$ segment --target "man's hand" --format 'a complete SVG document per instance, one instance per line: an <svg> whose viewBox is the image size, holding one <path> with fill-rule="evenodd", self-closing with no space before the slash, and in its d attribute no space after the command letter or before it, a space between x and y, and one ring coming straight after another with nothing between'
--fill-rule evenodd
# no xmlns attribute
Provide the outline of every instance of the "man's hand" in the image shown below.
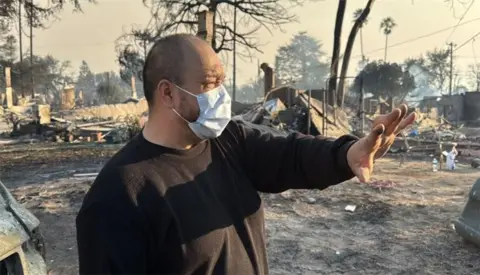
<svg viewBox="0 0 480 275"><path fill-rule="evenodd" d="M351 146L347 153L347 160L351 169L360 181L364 183L369 181L372 173L374 160L384 156L393 143L397 134L413 123L415 120L415 113L412 113L406 117L408 109L407 105L404 104L395 109L389 114L379 116L374 119L371 132L366 136L355 143Z"/></svg>

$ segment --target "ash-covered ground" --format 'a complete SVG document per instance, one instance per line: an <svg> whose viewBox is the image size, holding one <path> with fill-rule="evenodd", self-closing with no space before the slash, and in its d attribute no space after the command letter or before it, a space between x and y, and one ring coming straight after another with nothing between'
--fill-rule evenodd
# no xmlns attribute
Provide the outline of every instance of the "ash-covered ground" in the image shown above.
<svg viewBox="0 0 480 275"><path fill-rule="evenodd" d="M451 222L461 214L471 187L475 180L480 177L480 171L461 165L459 171L431 173L431 163L427 161L410 161L400 168L397 160L387 158L377 162L374 179L390 181L390 187L380 189L367 185L363 185L353 180L322 191L290 191L280 194L264 194L269 260L271 274L462 274L480 274L480 249L462 240L453 230ZM5 146L0 153L1 179L19 201L28 207L41 220L41 229L47 244L48 267L56 274L78 274L75 231L75 217L83 198L93 179L88 177L78 177L74 174L98 172L105 162L120 146L54 146L35 144L27 146ZM346 205L356 205L355 212L345 211Z"/></svg>

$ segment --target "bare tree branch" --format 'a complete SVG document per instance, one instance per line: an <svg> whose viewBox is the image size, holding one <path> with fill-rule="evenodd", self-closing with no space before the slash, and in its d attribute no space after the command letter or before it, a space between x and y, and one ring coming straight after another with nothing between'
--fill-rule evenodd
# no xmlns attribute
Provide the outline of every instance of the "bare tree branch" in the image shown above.
<svg viewBox="0 0 480 275"><path fill-rule="evenodd" d="M231 51L233 47L234 36L242 51L239 54L240 57L250 57L253 51L261 52L259 42L255 35L262 28L270 32L273 29L281 29L286 24L296 21L297 17L289 11L291 8L302 4L308 0L218 0L143 0L143 4L150 8L152 17L149 23L140 35L132 31L131 35L144 37L148 32L150 41L169 34L181 32L196 33L198 23L197 14L202 11L208 10L214 13L215 23L215 30L214 41L212 45L214 49L217 53L223 51ZM233 27L233 12L236 7L237 11L237 26L240 26L235 33Z"/></svg>
<svg viewBox="0 0 480 275"><path fill-rule="evenodd" d="M87 3L96 3L96 0L62 0L48 1L48 5L42 4L38 4L39 1L23 0L0 0L0 19L4 19L11 20L17 18L19 13L18 10L21 5L25 11L24 16L29 19L32 18L32 26L35 28L44 28L46 27L45 23L53 19L57 19L56 14L64 9L66 4L72 4L74 12L82 12L82 2ZM26 21L30 24L30 20Z"/></svg>

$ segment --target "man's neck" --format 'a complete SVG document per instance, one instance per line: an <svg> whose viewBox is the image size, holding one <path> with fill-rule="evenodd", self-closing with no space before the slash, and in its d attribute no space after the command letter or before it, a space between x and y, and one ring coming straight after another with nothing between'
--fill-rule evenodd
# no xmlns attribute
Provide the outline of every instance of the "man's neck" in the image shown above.
<svg viewBox="0 0 480 275"><path fill-rule="evenodd" d="M189 133L185 132L189 129L184 129L179 125L175 123L169 123L164 121L160 121L152 117L153 118L149 118L143 130L143 135L146 140L155 144L170 148L176 149L187 150L194 146L196 143L188 139ZM168 131L164 130L168 129Z"/></svg>

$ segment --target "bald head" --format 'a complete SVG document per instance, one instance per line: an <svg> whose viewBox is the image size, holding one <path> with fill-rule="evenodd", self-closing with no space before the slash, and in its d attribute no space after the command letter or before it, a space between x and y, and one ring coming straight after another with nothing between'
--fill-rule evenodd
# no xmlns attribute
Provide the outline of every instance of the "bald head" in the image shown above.
<svg viewBox="0 0 480 275"><path fill-rule="evenodd" d="M149 107L149 118L143 132L145 136L155 143L169 146L173 148L185 148L199 142L199 137L194 134L188 123L198 121L201 109L197 95L207 92L221 85L224 80L224 71L219 58L210 45L203 40L195 36L186 34L177 34L162 38L153 45L147 56L143 72L144 91Z"/></svg>
<svg viewBox="0 0 480 275"><path fill-rule="evenodd" d="M154 99L154 95L159 87L159 83L167 81L184 88L188 88L192 86L192 81L201 83L208 82L208 76L220 77L223 82L223 70L216 54L210 46L203 40L193 35L187 34L176 34L160 38L152 47L147 56L143 71L143 79L145 96L150 106L152 106ZM190 91L194 94L202 91Z"/></svg>

